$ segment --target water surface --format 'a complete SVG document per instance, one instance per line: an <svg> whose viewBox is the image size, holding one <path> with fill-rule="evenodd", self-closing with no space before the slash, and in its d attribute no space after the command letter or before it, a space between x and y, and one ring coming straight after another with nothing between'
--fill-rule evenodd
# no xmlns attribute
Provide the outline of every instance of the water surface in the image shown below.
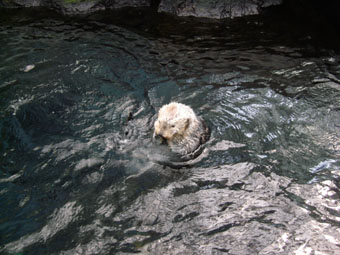
<svg viewBox="0 0 340 255"><path fill-rule="evenodd" d="M169 20L161 16L158 24L143 24L129 20L125 24L105 18L75 19L28 11L4 16L0 23L0 156L0 251L6 254L308 254L313 251L328 254L340 253L339 183L340 79L339 56L335 50L314 47L310 38L303 35L283 41L280 32L270 31L257 19L239 20L240 26L216 22L206 23L189 19ZM170 100L190 105L196 113L205 119L212 131L212 137L196 162L185 168L174 168L155 162L155 158L167 157L167 150L152 143L152 128L158 109Z"/></svg>

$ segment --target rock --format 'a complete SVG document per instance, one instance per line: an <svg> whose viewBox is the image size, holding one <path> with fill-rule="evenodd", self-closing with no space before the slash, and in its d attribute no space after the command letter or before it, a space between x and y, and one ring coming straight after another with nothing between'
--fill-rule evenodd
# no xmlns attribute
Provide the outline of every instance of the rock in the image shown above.
<svg viewBox="0 0 340 255"><path fill-rule="evenodd" d="M41 4L42 0L0 0L0 7L5 7L9 8L18 7L34 7L41 6Z"/></svg>
<svg viewBox="0 0 340 255"><path fill-rule="evenodd" d="M152 0L0 0L0 7L12 8L19 7L34 7L41 6L50 8L64 14L85 14L100 10L111 9L115 9L125 7L143 7L151 5Z"/></svg>
<svg viewBox="0 0 340 255"><path fill-rule="evenodd" d="M104 10L105 8L106 7L99 5L100 1L93 0L93 1L89 0L85 1L75 0L42 0L43 4L43 5L55 10L64 14L85 14L100 10Z"/></svg>
<svg viewBox="0 0 340 255"><path fill-rule="evenodd" d="M242 16L255 14L259 14L262 9L269 6L282 4L282 0L216 0L161 0L158 10L160 12L165 12L173 14L180 16L188 16L203 17L219 19L228 18L232 18Z"/></svg>
<svg viewBox="0 0 340 255"><path fill-rule="evenodd" d="M283 0L0 0L0 7L5 7L9 8L18 7L31 7L42 6L50 8L64 14L85 14L100 10L115 9L125 7L151 7L153 8L158 6L158 11L174 14L180 16L189 16L213 18L221 19L222 18L230 18L259 13L261 9L268 6L281 4Z"/></svg>

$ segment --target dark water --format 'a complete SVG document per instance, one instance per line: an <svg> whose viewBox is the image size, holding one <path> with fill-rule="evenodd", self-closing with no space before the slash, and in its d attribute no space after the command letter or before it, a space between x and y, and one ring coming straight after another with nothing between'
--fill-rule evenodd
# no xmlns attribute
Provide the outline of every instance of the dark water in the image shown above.
<svg viewBox="0 0 340 255"><path fill-rule="evenodd" d="M223 23L196 24L195 30L188 27L192 19L181 19L176 23L140 24L136 21L122 25L116 22L64 18L38 13L18 13L1 18L0 29L0 156L0 254L309 254L340 254L339 158L340 148L340 57L332 50L314 46L306 36L288 38L263 28L259 20L243 21L240 30ZM152 144L152 128L156 113L160 106L172 100L190 105L212 128L212 136L203 153L190 167L175 169L154 162L154 158L163 157L161 149ZM176 27L184 32L174 32Z"/></svg>

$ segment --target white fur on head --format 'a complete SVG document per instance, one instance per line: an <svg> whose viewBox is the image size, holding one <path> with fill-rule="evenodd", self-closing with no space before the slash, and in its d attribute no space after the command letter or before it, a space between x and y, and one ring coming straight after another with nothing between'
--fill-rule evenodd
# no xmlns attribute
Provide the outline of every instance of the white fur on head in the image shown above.
<svg viewBox="0 0 340 255"><path fill-rule="evenodd" d="M178 152L182 154L187 153L194 149L198 146L200 140L199 139L202 133L202 123L197 117L193 110L189 106L179 103L173 102L166 105L162 106L158 113L158 117L154 124L154 136L160 136L164 138L167 142L173 151Z"/></svg>

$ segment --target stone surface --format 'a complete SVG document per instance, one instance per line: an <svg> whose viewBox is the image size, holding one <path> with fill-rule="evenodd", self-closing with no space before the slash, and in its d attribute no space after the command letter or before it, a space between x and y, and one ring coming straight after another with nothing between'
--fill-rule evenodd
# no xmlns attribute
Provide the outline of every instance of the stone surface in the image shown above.
<svg viewBox="0 0 340 255"><path fill-rule="evenodd" d="M10 8L17 7L31 7L42 6L50 8L64 14L85 14L100 10L111 9L115 9L125 7L141 7L150 6L152 0L0 0L0 7L6 7Z"/></svg>
<svg viewBox="0 0 340 255"><path fill-rule="evenodd" d="M256 14L260 13L261 9L273 5L278 5L282 3L282 0L184 0L186 1L178 0L161 0L158 11L165 12L174 14L180 16L188 16L203 17L219 19L226 18L230 18L248 15Z"/></svg>
<svg viewBox="0 0 340 255"><path fill-rule="evenodd" d="M42 0L0 0L0 7L30 7L41 6L42 4Z"/></svg>
<svg viewBox="0 0 340 255"><path fill-rule="evenodd" d="M281 4L283 0L183 0L130 0L0 0L0 7L26 7L45 6L65 14L85 14L100 10L121 8L124 7L133 7L158 6L158 11L174 14L180 16L191 16L213 18L230 18L259 13L261 9L268 6Z"/></svg>
<svg viewBox="0 0 340 255"><path fill-rule="evenodd" d="M86 14L101 10L114 9L125 7L148 7L159 12L172 14L178 16L191 16L218 19L231 18L259 14L268 7L281 5L286 7L284 9L288 18L297 18L302 22L310 25L313 31L320 27L325 27L329 30L340 31L340 19L337 11L340 7L340 1L336 1L328 0L324 1L316 0L0 0L0 8L35 7L39 6L46 7L63 14L71 15ZM324 33L322 29L316 33Z"/></svg>

